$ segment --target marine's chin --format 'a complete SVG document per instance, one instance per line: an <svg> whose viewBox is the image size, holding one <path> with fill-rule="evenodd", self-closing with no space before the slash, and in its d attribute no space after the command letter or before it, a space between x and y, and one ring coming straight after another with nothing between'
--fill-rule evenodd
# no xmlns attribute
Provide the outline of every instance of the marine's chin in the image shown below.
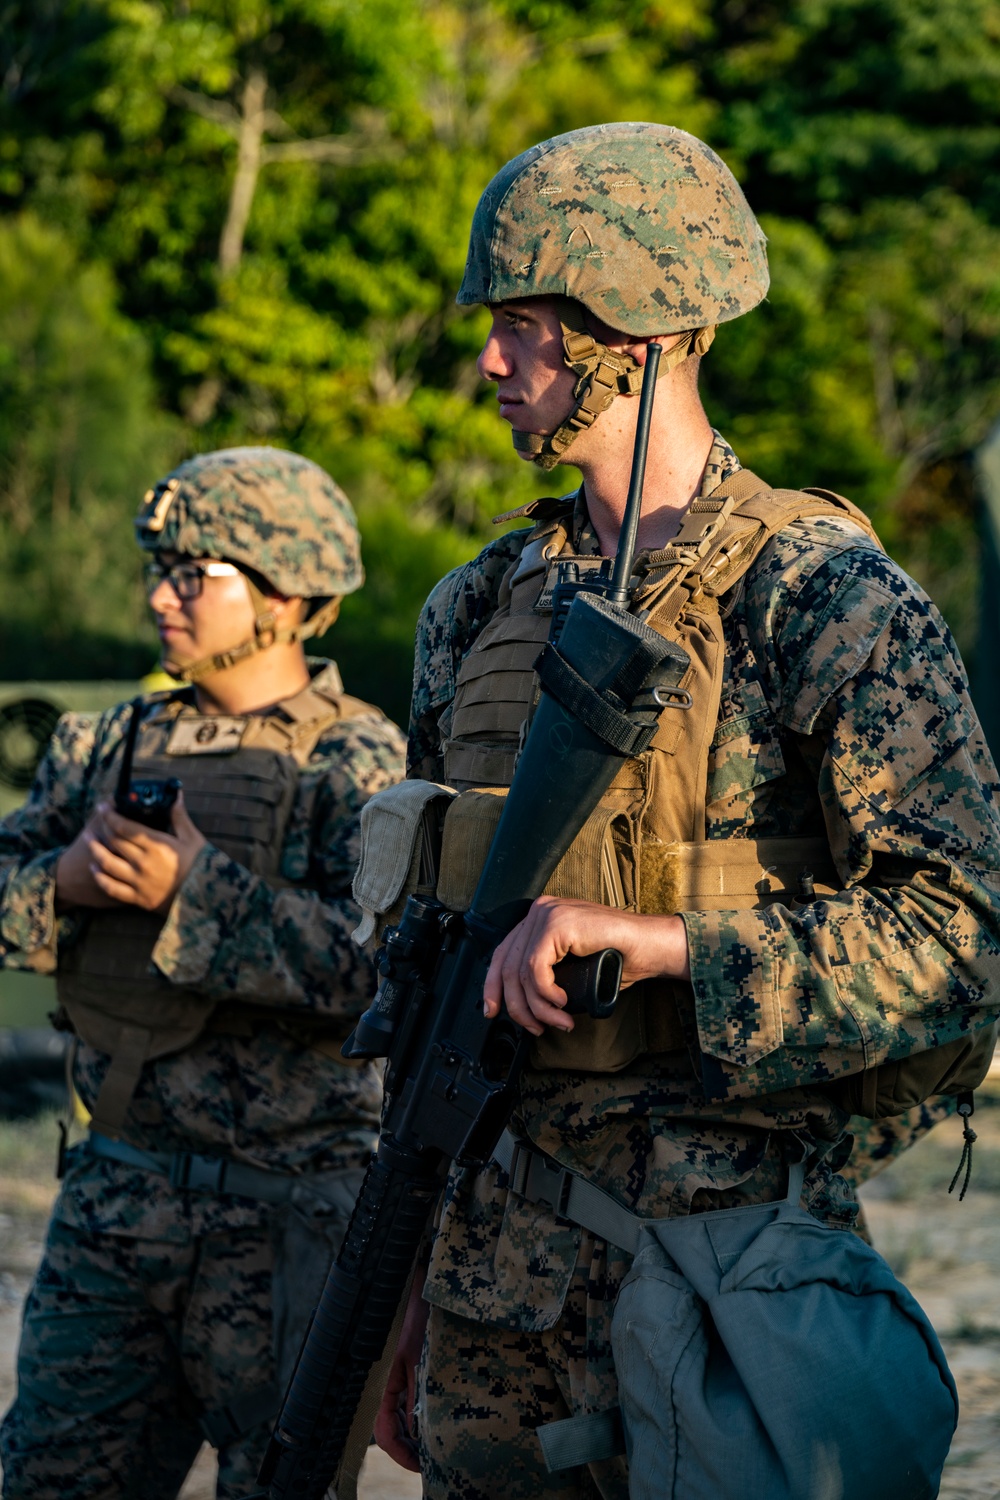
<svg viewBox="0 0 1000 1500"><path fill-rule="evenodd" d="M165 650L161 650L159 662L160 669L169 676L179 679L184 670L184 664L173 657Z"/></svg>

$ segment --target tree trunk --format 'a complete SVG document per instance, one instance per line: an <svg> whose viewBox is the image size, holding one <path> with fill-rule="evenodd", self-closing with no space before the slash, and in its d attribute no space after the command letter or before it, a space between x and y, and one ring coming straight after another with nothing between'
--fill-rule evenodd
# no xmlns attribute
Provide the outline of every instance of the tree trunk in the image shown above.
<svg viewBox="0 0 1000 1500"><path fill-rule="evenodd" d="M221 276L225 276L238 269L242 257L244 237L251 209L261 162L262 145L266 118L265 103L268 78L260 68L252 68L247 74L242 97L237 166L231 191L227 215L220 239L218 263Z"/></svg>

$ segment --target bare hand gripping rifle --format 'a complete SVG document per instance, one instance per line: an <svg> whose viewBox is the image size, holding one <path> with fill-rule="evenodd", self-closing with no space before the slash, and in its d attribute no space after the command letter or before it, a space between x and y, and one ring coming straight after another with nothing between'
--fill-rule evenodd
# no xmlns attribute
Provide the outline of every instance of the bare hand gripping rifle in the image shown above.
<svg viewBox="0 0 1000 1500"><path fill-rule="evenodd" d="M535 665L542 691L470 909L463 918L422 896L410 896L399 925L385 934L378 993L343 1050L349 1057L387 1057L385 1106L380 1140L302 1348L259 1476L273 1500L320 1500L335 1479L370 1371L382 1356L451 1160L472 1168L486 1165L513 1108L531 1037L502 1013L490 1021L483 1016L483 985L494 949L525 915L624 762L650 746L662 707L688 699L678 686L689 664L687 655L628 612L628 588L639 518L651 413L660 347L651 343L642 386L628 502L613 572L561 580L556 586L552 632ZM610 1015L621 978L620 954L609 949L585 959L565 959L556 972L574 1011Z"/></svg>

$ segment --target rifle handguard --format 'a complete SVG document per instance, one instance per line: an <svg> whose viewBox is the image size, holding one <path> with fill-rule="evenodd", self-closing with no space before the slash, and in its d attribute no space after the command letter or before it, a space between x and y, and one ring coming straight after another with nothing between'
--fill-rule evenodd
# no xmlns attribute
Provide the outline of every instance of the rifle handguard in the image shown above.
<svg viewBox="0 0 1000 1500"><path fill-rule="evenodd" d="M655 736L658 723L636 724L623 710L625 706L613 691L597 692L561 653L558 647L550 641L543 648L533 666L540 683L564 709L588 729L614 754L626 758L637 756L647 749Z"/></svg>

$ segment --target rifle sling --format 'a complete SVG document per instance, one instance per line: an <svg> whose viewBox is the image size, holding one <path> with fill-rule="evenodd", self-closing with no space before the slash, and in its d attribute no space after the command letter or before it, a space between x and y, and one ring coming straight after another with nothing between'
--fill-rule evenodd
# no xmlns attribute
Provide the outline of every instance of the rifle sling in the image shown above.
<svg viewBox="0 0 1000 1500"><path fill-rule="evenodd" d="M535 664L535 670L543 687L549 691L559 704L616 754L625 758L637 756L647 749L656 733L656 725L637 725L609 701L609 696L600 693L587 682L551 642L543 648Z"/></svg>

